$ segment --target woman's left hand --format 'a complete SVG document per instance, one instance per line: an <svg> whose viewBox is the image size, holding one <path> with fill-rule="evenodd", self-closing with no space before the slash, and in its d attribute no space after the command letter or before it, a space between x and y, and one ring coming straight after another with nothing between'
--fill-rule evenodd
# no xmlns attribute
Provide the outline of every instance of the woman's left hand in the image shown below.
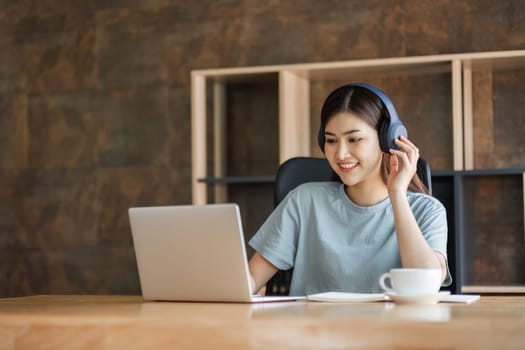
<svg viewBox="0 0 525 350"><path fill-rule="evenodd" d="M401 149L399 150L390 149L390 173L387 181L387 185L390 196L391 195L401 192L406 193L409 185L413 177L416 173L419 156L419 149L410 141L405 137L401 136L400 139L395 140L396 145Z"/></svg>

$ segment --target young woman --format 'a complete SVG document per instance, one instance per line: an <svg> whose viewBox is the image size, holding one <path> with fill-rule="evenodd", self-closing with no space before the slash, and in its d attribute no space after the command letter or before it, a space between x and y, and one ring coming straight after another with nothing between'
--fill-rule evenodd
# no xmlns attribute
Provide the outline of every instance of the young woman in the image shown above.
<svg viewBox="0 0 525 350"><path fill-rule="evenodd" d="M321 114L320 145L331 167L342 182L308 183L295 188L277 207L249 242L256 252L249 262L253 290L258 291L279 270L294 268L290 289L290 295L305 295L329 291L372 293L381 291L378 281L381 274L397 267L440 268L445 286L451 283L446 256L447 234L446 210L441 203L429 195L415 173L420 150L409 140L403 136L395 141L396 148L385 153L381 150L378 131L387 116L383 102L372 90L362 86L350 84L336 89L325 100Z"/></svg>

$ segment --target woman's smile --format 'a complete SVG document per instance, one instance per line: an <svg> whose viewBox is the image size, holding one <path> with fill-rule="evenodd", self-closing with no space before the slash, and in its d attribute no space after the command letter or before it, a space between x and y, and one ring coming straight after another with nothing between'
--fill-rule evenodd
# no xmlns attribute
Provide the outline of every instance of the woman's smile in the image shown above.
<svg viewBox="0 0 525 350"><path fill-rule="evenodd" d="M354 170L358 165L358 162L339 162L338 164L341 171L344 172L350 172Z"/></svg>

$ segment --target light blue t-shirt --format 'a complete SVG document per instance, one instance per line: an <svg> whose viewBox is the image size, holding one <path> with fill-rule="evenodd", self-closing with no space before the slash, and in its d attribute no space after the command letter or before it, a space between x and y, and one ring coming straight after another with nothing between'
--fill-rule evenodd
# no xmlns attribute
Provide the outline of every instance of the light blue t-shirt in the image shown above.
<svg viewBox="0 0 525 350"><path fill-rule="evenodd" d="M393 268L402 267L395 230L392 207L388 198L377 204L367 207L356 206L347 196L343 184L335 182L304 183L292 191L272 213L250 241L249 244L268 261L281 270L294 269L290 289L290 295L305 295L329 291L369 293L381 292L378 280L381 274ZM447 234L447 224L445 207L436 199L422 193L407 192L409 203L424 237L432 249L442 254L446 260ZM447 267L447 276L443 285L449 285L452 281Z"/></svg>

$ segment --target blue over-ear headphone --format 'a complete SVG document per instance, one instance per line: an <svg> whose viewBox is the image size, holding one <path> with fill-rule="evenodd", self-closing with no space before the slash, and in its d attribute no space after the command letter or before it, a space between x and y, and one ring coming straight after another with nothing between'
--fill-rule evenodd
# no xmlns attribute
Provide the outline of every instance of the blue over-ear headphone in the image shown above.
<svg viewBox="0 0 525 350"><path fill-rule="evenodd" d="M390 153L390 149L400 149L393 141L401 136L408 137L407 130L399 118L393 104L386 94L376 87L367 83L353 83L344 86L345 88L360 87L369 91L376 95L384 105L387 116L381 124L378 131L381 150L386 153ZM324 153L325 137L325 128L321 125L318 135L318 145Z"/></svg>

